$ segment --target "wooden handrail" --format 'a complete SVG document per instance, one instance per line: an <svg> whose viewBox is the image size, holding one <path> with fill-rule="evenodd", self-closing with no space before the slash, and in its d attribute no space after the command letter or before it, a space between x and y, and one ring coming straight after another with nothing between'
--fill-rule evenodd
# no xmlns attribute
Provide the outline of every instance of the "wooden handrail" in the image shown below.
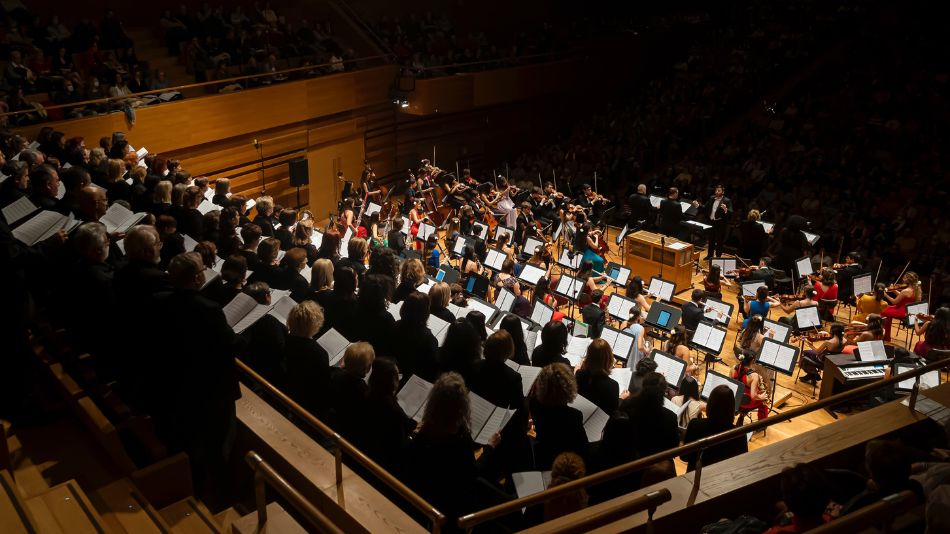
<svg viewBox="0 0 950 534"><path fill-rule="evenodd" d="M611 523L628 516L644 511L648 511L647 533L652 533L654 513L658 506L673 499L669 489L662 488L618 505L562 524L555 528L545 531L549 534L558 534L570 532L587 532Z"/></svg>
<svg viewBox="0 0 950 534"><path fill-rule="evenodd" d="M862 531L866 528L876 524L889 522L898 515L908 511L917 505L917 499L914 493L908 489L899 493L890 495L874 503L806 532L813 534L849 533Z"/></svg>
<svg viewBox="0 0 950 534"><path fill-rule="evenodd" d="M274 72L239 76L224 79L186 84L168 88L143 91L120 97L108 97L65 104L60 104L44 107L43 111L80 107L93 104L106 104L144 96L169 92L179 92L183 90L230 83L258 78L265 78L305 71L334 65L332 63L322 63L324 64L310 65L290 68ZM379 59L391 59L391 55L378 55L336 62L345 64L368 61ZM0 113L0 117L7 117L29 113L36 113L36 109L29 109L11 112Z"/></svg>
<svg viewBox="0 0 950 534"><path fill-rule="evenodd" d="M342 483L342 456L344 452L354 459L422 513L432 522L432 532L437 534L441 530L446 518L440 511L354 446L327 425L321 421L239 359L235 359L237 367L242 373L261 386L271 395L292 412L326 437L332 440L336 446L335 454L336 462L336 481L338 485Z"/></svg>
<svg viewBox="0 0 950 534"><path fill-rule="evenodd" d="M522 508L545 502L553 498L572 492L577 491L633 473L651 466L658 462L668 460L687 454L697 452L739 437L745 440L745 435L803 415L863 396L882 387L922 375L928 372L946 367L950 361L938 361L915 369L823 399L811 404L795 408L743 426L734 428L687 444L607 469L526 497L519 498L459 517L458 524L462 529L469 530L482 523L511 513ZM909 409L913 411L918 391L918 379L911 394ZM701 478L701 472L697 472L694 477L696 485Z"/></svg>
<svg viewBox="0 0 950 534"><path fill-rule="evenodd" d="M267 519L266 485L270 485L282 496L316 528L318 532L329 534L340 534L344 532L304 497L254 451L249 451L246 456L246 460L254 472L255 497L257 512L257 532L265 532Z"/></svg>

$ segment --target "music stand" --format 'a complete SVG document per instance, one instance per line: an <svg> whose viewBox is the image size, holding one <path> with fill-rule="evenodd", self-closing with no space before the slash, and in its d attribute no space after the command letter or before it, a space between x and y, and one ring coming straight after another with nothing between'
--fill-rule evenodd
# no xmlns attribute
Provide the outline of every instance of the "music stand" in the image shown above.
<svg viewBox="0 0 950 534"><path fill-rule="evenodd" d="M682 313L680 308L658 301L652 304L645 320L646 324L666 332L671 332L679 323Z"/></svg>
<svg viewBox="0 0 950 534"><path fill-rule="evenodd" d="M885 361L889 358L883 341L879 340L873 340L871 341L858 341L857 346L856 353L859 361L874 363Z"/></svg>
<svg viewBox="0 0 950 534"><path fill-rule="evenodd" d="M798 274L798 278L804 278L814 273L811 263L810 257L806 256L795 260L795 268Z"/></svg>
<svg viewBox="0 0 950 534"><path fill-rule="evenodd" d="M511 312L516 300L516 296L508 288L502 288L498 290L495 300L495 307L496 307L503 312Z"/></svg>
<svg viewBox="0 0 950 534"><path fill-rule="evenodd" d="M681 382L684 378L688 362L670 353L665 352L654 348L649 356L657 365L656 371L666 377L667 385L675 389L679 389Z"/></svg>
<svg viewBox="0 0 950 534"><path fill-rule="evenodd" d="M527 236L524 241L521 248L521 253L520 255L523 260L529 259L534 253L537 247L542 247L546 245L546 243L534 237Z"/></svg>
<svg viewBox="0 0 950 534"><path fill-rule="evenodd" d="M634 348L636 341L634 337L630 334L621 330L605 325L601 333L600 338L606 340L611 347L614 357L625 362L629 360L630 354Z"/></svg>
<svg viewBox="0 0 950 534"><path fill-rule="evenodd" d="M818 311L817 306L809 306L795 309L796 334L800 336L800 349L804 350L804 332L810 329L817 332L821 327L821 320Z"/></svg>
<svg viewBox="0 0 950 534"><path fill-rule="evenodd" d="M737 269L737 258L717 257L713 258L707 258L710 266L714 265L718 265L724 277L727 272L736 271Z"/></svg>
<svg viewBox="0 0 950 534"><path fill-rule="evenodd" d="M532 286L536 286L538 282L546 273L543 269L531 264L525 264L520 272L517 276L518 280Z"/></svg>
<svg viewBox="0 0 950 534"><path fill-rule="evenodd" d="M506 226L498 225L495 229L494 239L497 243L502 235L508 235L508 244L513 244L514 229L510 228Z"/></svg>
<svg viewBox="0 0 950 534"><path fill-rule="evenodd" d="M557 285L553 290L554 293L562 296L568 299L571 304L569 316L573 316L573 313L577 298L585 286L585 282L579 279L573 277L566 274L562 273Z"/></svg>
<svg viewBox="0 0 950 534"><path fill-rule="evenodd" d="M780 372L789 376L792 376L799 354L799 349L791 345L775 341L774 339L766 338L763 342L757 357L757 360L759 364L776 372ZM769 408L769 411L778 414L774 407L777 387L777 375L773 374Z"/></svg>
<svg viewBox="0 0 950 534"><path fill-rule="evenodd" d="M715 387L721 385L725 385L733 391L735 398L735 409L738 413L741 405L741 401L745 391L745 385L740 381L719 373L714 370L707 370L700 396L703 400L708 400L709 396Z"/></svg>
<svg viewBox="0 0 950 534"><path fill-rule="evenodd" d="M498 272L500 272L504 263L508 256L503 252L497 249L488 249L485 260L482 264Z"/></svg>
<svg viewBox="0 0 950 534"><path fill-rule="evenodd" d="M906 306L906 310L905 327L908 328L909 333L907 337L906 349L911 349L913 338L915 334L914 330L918 320L918 315L923 314L928 314L930 309L928 301L921 301Z"/></svg>
<svg viewBox="0 0 950 534"><path fill-rule="evenodd" d="M416 240L425 242L430 235L437 235L437 230L434 226L427 224L424 222L420 222L418 230L416 236Z"/></svg>
<svg viewBox="0 0 950 534"><path fill-rule="evenodd" d="M731 319L731 315L733 310L733 305L724 301L710 297L706 297L704 309L704 317L708 319L722 324L728 326Z"/></svg>
<svg viewBox="0 0 950 534"><path fill-rule="evenodd" d="M856 300L864 294L873 292L873 281L871 273L862 273L854 276L852 279L852 283L853 295Z"/></svg>
<svg viewBox="0 0 950 534"><path fill-rule="evenodd" d="M637 304L634 300L617 293L612 293L609 297L607 305L607 311L610 316L620 322L628 320L630 309Z"/></svg>
<svg viewBox="0 0 950 534"><path fill-rule="evenodd" d="M486 298L489 286L489 281L486 277L473 274L470 274L466 285L464 289L469 295L476 296L484 300Z"/></svg>
<svg viewBox="0 0 950 534"><path fill-rule="evenodd" d="M488 227L487 225L480 223L474 223L473 226L473 235L478 239L485 241L487 237Z"/></svg>
<svg viewBox="0 0 950 534"><path fill-rule="evenodd" d="M531 321L542 326L542 327L552 320L553 315L555 311L554 308L540 301L536 300L530 316Z"/></svg>
<svg viewBox="0 0 950 534"><path fill-rule="evenodd" d="M625 287L627 284L632 273L629 268L615 262L609 262L606 267L606 275L610 278L612 283L620 287Z"/></svg>
<svg viewBox="0 0 950 534"><path fill-rule="evenodd" d="M707 364L707 369L710 361L714 362L721 352L725 339L727 333L726 329L719 326L715 323L704 320L698 323L696 328L691 338L688 342L688 346L707 355L705 359Z"/></svg>
<svg viewBox="0 0 950 534"><path fill-rule="evenodd" d="M930 388L938 386L941 380L941 374L939 370L934 370L917 377L905 379L895 384L895 392L900 393L911 393L914 388L917 384ZM902 373L912 371L921 366L916 363L900 363L894 362L892 368L892 377Z"/></svg>
<svg viewBox="0 0 950 534"><path fill-rule="evenodd" d="M576 254L568 249L563 249L557 261L557 264L565 268L577 272L584 257L580 254Z"/></svg>
<svg viewBox="0 0 950 534"><path fill-rule="evenodd" d="M785 324L767 319L764 318L764 327L767 331L771 331L773 335L766 334L767 338L772 339L781 343L787 343L791 334L791 328Z"/></svg>
<svg viewBox="0 0 950 534"><path fill-rule="evenodd" d="M672 298L675 293L676 284L672 281L667 280L655 276L650 278L650 282L646 290L648 294L654 297L657 301L664 300L668 302L672 302Z"/></svg>

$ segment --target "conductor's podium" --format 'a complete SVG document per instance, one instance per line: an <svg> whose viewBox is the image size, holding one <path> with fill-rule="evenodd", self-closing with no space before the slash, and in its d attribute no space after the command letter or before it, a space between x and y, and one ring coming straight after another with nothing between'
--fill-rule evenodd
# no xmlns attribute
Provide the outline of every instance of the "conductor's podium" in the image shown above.
<svg viewBox="0 0 950 534"><path fill-rule="evenodd" d="M631 271L633 275L640 275L647 285L651 277L659 277L662 269L662 278L675 283L678 291L691 286L693 265L693 245L673 238L646 231L639 231L628 235L625 239L626 258L624 258L625 264Z"/></svg>

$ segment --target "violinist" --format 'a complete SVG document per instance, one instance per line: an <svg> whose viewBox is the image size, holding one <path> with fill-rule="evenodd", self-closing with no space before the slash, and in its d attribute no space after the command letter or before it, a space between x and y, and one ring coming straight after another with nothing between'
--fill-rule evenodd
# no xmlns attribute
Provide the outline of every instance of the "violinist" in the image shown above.
<svg viewBox="0 0 950 534"><path fill-rule="evenodd" d="M914 348L913 352L929 362L932 359L928 356L932 349L944 350L950 349L950 308L944 307L940 307L931 319L915 325L915 332L920 338Z"/></svg>
<svg viewBox="0 0 950 534"><path fill-rule="evenodd" d="M415 242L416 249L421 249L421 243L416 239L419 231L420 225L426 218L425 212L423 207L421 198L417 197L413 199L413 205L409 212L408 217L410 225L409 233Z"/></svg>
<svg viewBox="0 0 950 534"><path fill-rule="evenodd" d="M724 186L718 183L714 189L714 195L707 200L702 206L701 211L712 226L712 232L708 250L707 257L718 257L722 251L723 244L728 226L728 220L731 215L733 206L731 199L724 196ZM697 200L692 202L693 207L699 208L701 206Z"/></svg>
<svg viewBox="0 0 950 534"><path fill-rule="evenodd" d="M584 260L581 264L577 272L577 279L584 281L584 288L581 290L586 293L592 293L595 291L602 291L610 284L606 282L607 278L605 274L595 275L593 263L588 260Z"/></svg>
<svg viewBox="0 0 950 534"><path fill-rule="evenodd" d="M462 260L460 265L462 277L467 279L469 275L473 274L477 275L481 275L484 271L483 267L476 256L474 248L470 246L466 246L463 251Z"/></svg>
<svg viewBox="0 0 950 534"><path fill-rule="evenodd" d="M743 273L740 269L740 282L751 281L762 281L771 290L774 286L775 271L771 266L772 260L769 256L764 256L759 259L758 265L749 267L747 273Z"/></svg>
<svg viewBox="0 0 950 534"><path fill-rule="evenodd" d="M626 289L625 296L635 301L644 313L648 313L650 309L650 304L645 297L644 293L643 280L638 274L630 279Z"/></svg>
<svg viewBox="0 0 950 534"><path fill-rule="evenodd" d="M834 317L835 305L826 306L820 302L824 300L837 302L838 296L838 285L836 282L836 275L833 269L825 267L821 269L820 278L814 282L813 287L816 293L816 298L819 302L818 310L821 318L826 321L833 321Z"/></svg>
<svg viewBox="0 0 950 534"><path fill-rule="evenodd" d="M886 288L885 284L881 283L876 283L873 292L863 294L857 300L855 304L856 312L852 318L852 322L866 323L868 315L873 314L880 315L887 305L884 297Z"/></svg>
<svg viewBox="0 0 950 534"><path fill-rule="evenodd" d="M595 193L592 189L590 185L585 183L581 186L582 194L576 201L575 205L579 206L584 209L591 221L598 221L600 217L600 213L603 206L608 202L605 197Z"/></svg>
<svg viewBox="0 0 950 534"><path fill-rule="evenodd" d="M816 384L821 378L821 372L824 366L824 358L829 354L838 354L842 352L845 346L845 329L843 325L837 323L832 325L830 331L831 337L816 347L806 339L806 343L813 348L805 350L802 354L801 367L807 376L801 378L801 381L810 384Z"/></svg>
<svg viewBox="0 0 950 534"><path fill-rule="evenodd" d="M594 236L592 230L590 223L586 221L586 215L582 212L575 213L575 222L576 228L574 238L574 252L582 254L583 261L591 261L593 265L593 269L603 273L605 261L596 251L598 244L596 234Z"/></svg>
<svg viewBox="0 0 950 534"><path fill-rule="evenodd" d="M551 222L557 218L557 213L552 202L545 196L542 190L538 185L532 188L529 200L531 211L535 219L541 222L543 226L548 226Z"/></svg>
<svg viewBox="0 0 950 534"><path fill-rule="evenodd" d="M717 299L722 299L722 284L731 285L731 282L727 279L721 276L721 267L717 263L710 266L707 274L702 281L706 294Z"/></svg>
<svg viewBox="0 0 950 534"><path fill-rule="evenodd" d="M374 249L387 246L387 241L386 236L380 227L379 212L374 212L369 218L367 223L368 235L371 249Z"/></svg>
<svg viewBox="0 0 950 534"><path fill-rule="evenodd" d="M878 315L872 314L867 317L867 324L866 328L845 331L845 346L841 352L847 354L852 354L857 347L857 342L883 340L885 333L882 317Z"/></svg>
<svg viewBox="0 0 950 534"><path fill-rule="evenodd" d="M889 341L891 324L893 318L904 319L907 315L906 306L913 303L921 300L922 292L918 275L912 271L908 271L903 276L901 280L902 284L890 287L884 294L884 299L890 304L880 313L884 320L884 341Z"/></svg>
<svg viewBox="0 0 950 534"><path fill-rule="evenodd" d="M458 209L467 203L467 195L471 195L473 191L470 187L460 182L456 177L452 176L448 181L444 182L442 186L445 193L445 198L447 203L454 208Z"/></svg>
<svg viewBox="0 0 950 534"><path fill-rule="evenodd" d="M493 210L498 217L499 221L503 221L505 226L513 228L517 225L517 214L512 195L516 192L516 188L510 185L506 177L498 177L498 189L491 203L495 208Z"/></svg>
<svg viewBox="0 0 950 534"><path fill-rule="evenodd" d="M840 264L833 264L832 268L836 270L836 275L839 288L839 294L844 295L850 303L853 296L853 278L862 272L862 267L860 263L860 254L857 252L848 252L845 256L844 261Z"/></svg>
<svg viewBox="0 0 950 534"><path fill-rule="evenodd" d="M753 300L746 300L744 303L744 313L746 317L741 325L743 329L748 325L750 316L759 315L763 317L767 317L771 306L781 306L781 302L770 296L767 286L759 286L756 290L756 298Z"/></svg>
<svg viewBox="0 0 950 534"><path fill-rule="evenodd" d="M540 232L536 225L531 203L527 201L522 201L517 210L517 215L515 233L513 240L518 243L523 243L528 235L535 235Z"/></svg>
<svg viewBox="0 0 950 534"><path fill-rule="evenodd" d="M460 235L467 236L473 235L476 220L474 211L472 207L468 205L464 205L460 208L459 219L459 229Z"/></svg>
<svg viewBox="0 0 950 534"><path fill-rule="evenodd" d="M801 308L812 306L817 306L817 302L815 299L815 290L810 287L804 289L804 298L786 303L781 303L780 306L783 311L787 314L793 314L795 310ZM797 323L795 315L790 315L779 319L780 322L792 325L797 331Z"/></svg>

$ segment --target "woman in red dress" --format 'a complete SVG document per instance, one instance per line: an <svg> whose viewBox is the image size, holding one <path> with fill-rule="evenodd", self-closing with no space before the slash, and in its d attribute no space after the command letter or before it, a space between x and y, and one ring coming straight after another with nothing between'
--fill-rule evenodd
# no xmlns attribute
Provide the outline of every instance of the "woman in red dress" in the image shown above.
<svg viewBox="0 0 950 534"><path fill-rule="evenodd" d="M884 341L890 341L891 333L891 324L893 318L904 319L907 315L906 305L920 301L922 297L922 293L919 276L913 272L909 271L904 274L901 280L902 285L892 291L885 292L884 297L888 304L887 308L882 311L881 315L884 319Z"/></svg>
<svg viewBox="0 0 950 534"><path fill-rule="evenodd" d="M838 285L836 282L835 270L828 268L823 268L819 279L814 282L813 288L816 293L815 297L819 302L819 313L824 321L834 321L835 305L827 307L821 304L821 300L837 301L838 297Z"/></svg>
<svg viewBox="0 0 950 534"><path fill-rule="evenodd" d="M745 387L740 406L740 409L744 411L757 411L757 416L760 421L768 416L769 408L767 402L769 397L761 376L751 367L756 361L757 355L753 353L737 353L739 361L733 372L733 378L741 381Z"/></svg>

